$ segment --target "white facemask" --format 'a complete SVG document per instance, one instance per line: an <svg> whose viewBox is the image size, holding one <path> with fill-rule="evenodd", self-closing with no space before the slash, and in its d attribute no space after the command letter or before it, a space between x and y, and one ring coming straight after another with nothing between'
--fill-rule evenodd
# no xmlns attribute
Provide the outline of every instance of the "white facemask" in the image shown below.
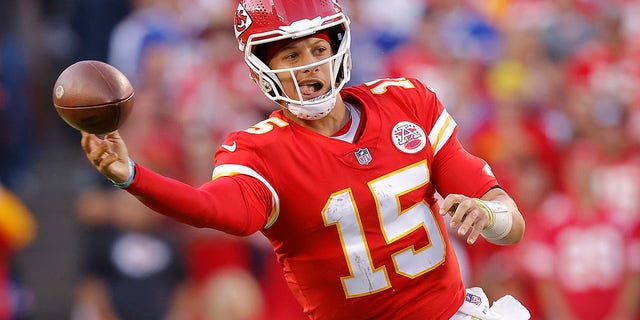
<svg viewBox="0 0 640 320"><path fill-rule="evenodd" d="M287 103L285 107L297 117L301 119L308 120L315 120L320 119L328 115L335 106L337 99L337 94L330 94L335 90L331 90L326 94L317 98L323 98L316 102L310 101L306 101L302 104L293 103L291 102Z"/></svg>

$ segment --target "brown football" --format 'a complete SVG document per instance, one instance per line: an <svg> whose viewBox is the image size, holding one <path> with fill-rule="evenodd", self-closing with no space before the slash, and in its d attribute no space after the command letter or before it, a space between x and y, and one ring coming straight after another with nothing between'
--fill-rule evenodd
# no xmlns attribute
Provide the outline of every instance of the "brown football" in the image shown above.
<svg viewBox="0 0 640 320"><path fill-rule="evenodd" d="M57 112L62 119L75 129L94 134L105 134L117 130L124 122L130 113L134 102L134 91L130 82L123 73L114 67L104 62L92 60L84 60L75 63L66 68L59 76L53 88L53 103Z"/></svg>

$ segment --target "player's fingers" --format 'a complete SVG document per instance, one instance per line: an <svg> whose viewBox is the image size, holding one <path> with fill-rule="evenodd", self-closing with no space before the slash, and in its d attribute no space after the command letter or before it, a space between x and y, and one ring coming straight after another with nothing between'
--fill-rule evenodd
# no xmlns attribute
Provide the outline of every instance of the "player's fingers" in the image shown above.
<svg viewBox="0 0 640 320"><path fill-rule="evenodd" d="M85 132L81 132L82 136L81 141L81 145L83 149L87 154L91 153L94 149L99 148L103 148L108 145L108 143L96 135L87 133Z"/></svg>
<svg viewBox="0 0 640 320"><path fill-rule="evenodd" d="M97 169L102 173L108 176L110 174L109 167L119 159L117 155L118 154L104 152L100 157L100 160L98 166L97 164Z"/></svg>
<svg viewBox="0 0 640 320"><path fill-rule="evenodd" d="M470 244L474 244L480 235L483 228L479 226L474 224L469 235L467 239L467 243Z"/></svg>
<svg viewBox="0 0 640 320"><path fill-rule="evenodd" d="M471 204L468 198L460 201L452 215L450 222L450 227L453 228L457 228L461 225L465 218L468 212L472 207L472 202Z"/></svg>
<svg viewBox="0 0 640 320"><path fill-rule="evenodd" d="M473 218L473 222L470 228L471 231L467 239L467 243L471 244L475 243L475 242L481 233L490 223L490 217L489 212L474 199L475 205L471 210L472 214L468 214L468 218Z"/></svg>
<svg viewBox="0 0 640 320"><path fill-rule="evenodd" d="M109 132L109 133L104 135L104 139L111 140L115 140L120 139L120 136L117 130L115 131Z"/></svg>
<svg viewBox="0 0 640 320"><path fill-rule="evenodd" d="M100 154L91 158L91 160L95 167L99 169L102 165L103 161L108 155L108 154L104 152Z"/></svg>
<svg viewBox="0 0 640 320"><path fill-rule="evenodd" d="M477 207L476 207L471 206L466 212L462 218L462 220L458 229L458 234L462 236L466 234L469 230L473 228L473 226L477 223L481 216L481 213Z"/></svg>
<svg viewBox="0 0 640 320"><path fill-rule="evenodd" d="M81 146L83 150L86 154L89 154L91 150L91 144L92 135L84 132L81 132Z"/></svg>
<svg viewBox="0 0 640 320"><path fill-rule="evenodd" d="M448 214L453 215L453 214L456 210L461 200L463 200L462 196L460 195L455 194L451 194L444 198L440 208L440 214L444 216L444 215Z"/></svg>
<svg viewBox="0 0 640 320"><path fill-rule="evenodd" d="M89 143L92 145L88 154L87 152L87 158L95 165L93 166L99 167L102 161L110 155L110 153L108 149L108 145L94 141L94 142Z"/></svg>
<svg viewBox="0 0 640 320"><path fill-rule="evenodd" d="M444 216L445 216L448 214L451 216L453 216L455 212L458 208L459 204L459 202L453 202L450 204L445 206L445 205L442 206L440 210L440 214Z"/></svg>

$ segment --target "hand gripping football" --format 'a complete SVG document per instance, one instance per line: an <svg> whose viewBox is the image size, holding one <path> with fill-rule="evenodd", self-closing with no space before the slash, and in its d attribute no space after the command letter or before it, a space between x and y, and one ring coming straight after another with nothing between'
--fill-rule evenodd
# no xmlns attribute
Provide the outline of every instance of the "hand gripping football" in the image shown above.
<svg viewBox="0 0 640 320"><path fill-rule="evenodd" d="M105 134L117 130L124 122L130 113L134 102L134 90L127 77L114 67L104 62L89 60L84 60L72 64L60 74L53 88L53 103L58 114L69 125L78 130L94 134Z"/></svg>

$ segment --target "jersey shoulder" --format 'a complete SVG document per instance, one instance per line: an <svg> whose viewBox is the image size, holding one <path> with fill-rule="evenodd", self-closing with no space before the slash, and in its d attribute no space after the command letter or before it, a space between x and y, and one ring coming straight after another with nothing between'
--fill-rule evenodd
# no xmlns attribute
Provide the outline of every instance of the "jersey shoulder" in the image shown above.
<svg viewBox="0 0 640 320"><path fill-rule="evenodd" d="M343 89L343 97L348 101L354 98L361 100L365 103L368 101L377 101L377 104L385 108L401 108L416 112L435 111L439 113L443 110L437 97L435 91L416 78L404 77L399 78L384 78L378 79Z"/></svg>
<svg viewBox="0 0 640 320"><path fill-rule="evenodd" d="M360 92L360 94L364 94L376 96L386 96L390 98L394 98L403 97L411 99L412 98L423 98L426 96L435 96L435 91L418 79L410 77L400 77L398 78L380 78L350 87L345 88L343 91L346 95L353 94L358 94L355 92Z"/></svg>
<svg viewBox="0 0 640 320"><path fill-rule="evenodd" d="M281 110L274 112L267 118L243 130L232 132L228 135L225 142L229 142L229 140L241 140L246 143L259 147L264 145L268 147L269 144L276 142L289 132L290 123Z"/></svg>
<svg viewBox="0 0 640 320"><path fill-rule="evenodd" d="M290 123L281 111L274 111L268 118L253 125L244 130L231 132L219 147L215 154L215 158L221 157L226 159L225 155L244 154L251 154L258 156L262 153L272 150L282 144L282 141L286 141L290 138Z"/></svg>
<svg viewBox="0 0 640 320"><path fill-rule="evenodd" d="M399 78L384 78L371 81L352 87L346 88L343 93L343 98L347 101L358 101L365 105L368 109L375 108L379 108L381 112L388 111L394 113L401 113L410 115L424 125L427 130L433 126L439 117L444 115L448 116L444 107L439 100L435 92L418 79L407 77Z"/></svg>

